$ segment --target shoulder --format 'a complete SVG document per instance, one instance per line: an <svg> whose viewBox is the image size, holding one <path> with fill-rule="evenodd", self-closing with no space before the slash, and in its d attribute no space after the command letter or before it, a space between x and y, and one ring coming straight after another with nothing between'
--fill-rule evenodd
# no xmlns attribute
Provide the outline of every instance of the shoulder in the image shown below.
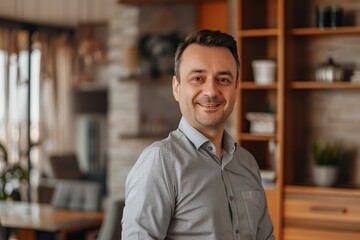
<svg viewBox="0 0 360 240"><path fill-rule="evenodd" d="M130 195L130 191L134 192L138 191L150 194L149 190L161 189L168 193L172 197L176 188L176 168L175 163L178 157L173 150L180 148L181 136L174 131L165 139L153 143L144 149L127 176L126 181L126 195Z"/></svg>
<svg viewBox="0 0 360 240"><path fill-rule="evenodd" d="M234 154L234 158L232 164L234 164L244 170L250 173L256 178L258 178L260 177L260 173L259 166L256 160L253 155L249 151L242 147L238 145L237 149Z"/></svg>
<svg viewBox="0 0 360 240"><path fill-rule="evenodd" d="M256 161L253 155L247 150L241 146L238 145L236 151L235 150L236 157L241 159L241 161L247 163L251 164L256 163Z"/></svg>
<svg viewBox="0 0 360 240"><path fill-rule="evenodd" d="M176 130L171 132L168 137L162 140L154 142L143 150L136 162L131 172L138 171L143 171L147 172L150 170L160 169L164 171L165 170L169 171L173 166L175 160L178 155L177 151L182 148L181 145L182 145L181 140L183 136L180 131Z"/></svg>
<svg viewBox="0 0 360 240"><path fill-rule="evenodd" d="M190 148L193 149L193 145L191 143L182 132L178 129L173 131L169 134L167 138L157 141L153 143L149 146L145 148L141 155L142 157L155 154L157 157L157 159L161 159L166 158L167 161L171 160L170 159L174 160L182 156L186 150Z"/></svg>

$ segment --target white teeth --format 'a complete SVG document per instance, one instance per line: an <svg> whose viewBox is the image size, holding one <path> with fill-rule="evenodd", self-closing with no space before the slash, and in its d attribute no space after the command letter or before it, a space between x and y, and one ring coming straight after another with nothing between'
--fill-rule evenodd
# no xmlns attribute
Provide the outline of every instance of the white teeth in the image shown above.
<svg viewBox="0 0 360 240"><path fill-rule="evenodd" d="M215 107L218 105L216 104L201 104L202 106L209 107Z"/></svg>

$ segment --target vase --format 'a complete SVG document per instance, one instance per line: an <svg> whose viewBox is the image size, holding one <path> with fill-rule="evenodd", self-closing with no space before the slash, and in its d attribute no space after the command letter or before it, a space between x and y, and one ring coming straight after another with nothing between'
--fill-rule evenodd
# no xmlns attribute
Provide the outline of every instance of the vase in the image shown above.
<svg viewBox="0 0 360 240"><path fill-rule="evenodd" d="M314 169L314 179L315 183L317 186L328 187L333 186L337 179L338 172L338 168L335 166L326 166L316 165Z"/></svg>

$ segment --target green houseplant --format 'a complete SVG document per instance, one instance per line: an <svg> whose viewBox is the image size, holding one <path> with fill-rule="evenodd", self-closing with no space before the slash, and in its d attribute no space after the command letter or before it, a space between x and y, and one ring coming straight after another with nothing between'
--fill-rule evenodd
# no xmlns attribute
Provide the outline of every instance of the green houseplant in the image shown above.
<svg viewBox="0 0 360 240"><path fill-rule="evenodd" d="M20 189L22 184L25 183L27 184L29 181L29 175L27 171L18 163L13 164L8 162L8 154L5 146L0 143L0 160L1 164L0 175L0 200L6 200L10 199L16 201L20 201L21 199Z"/></svg>
<svg viewBox="0 0 360 240"><path fill-rule="evenodd" d="M344 153L344 150L342 145L338 143L331 144L329 143L322 143L318 140L312 144L312 155L315 163L314 174L315 185L327 187L331 186L335 183L337 176L339 163L343 157Z"/></svg>

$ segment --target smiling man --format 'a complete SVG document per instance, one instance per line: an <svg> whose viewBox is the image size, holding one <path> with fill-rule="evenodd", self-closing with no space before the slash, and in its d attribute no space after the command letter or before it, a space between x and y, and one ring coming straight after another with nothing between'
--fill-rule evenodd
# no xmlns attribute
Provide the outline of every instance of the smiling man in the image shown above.
<svg viewBox="0 0 360 240"><path fill-rule="evenodd" d="M200 30L190 35L178 47L175 57L175 75L173 79L173 94L179 105L183 116L176 131L171 132L167 138L153 144L145 149L127 177L125 206L122 223L123 230L122 240L155 239L190 240L273 239L273 227L268 212L265 194L261 182L258 166L252 155L237 144L224 128L226 120L232 112L238 93L237 89L240 65L235 40L229 35L218 31Z"/></svg>

